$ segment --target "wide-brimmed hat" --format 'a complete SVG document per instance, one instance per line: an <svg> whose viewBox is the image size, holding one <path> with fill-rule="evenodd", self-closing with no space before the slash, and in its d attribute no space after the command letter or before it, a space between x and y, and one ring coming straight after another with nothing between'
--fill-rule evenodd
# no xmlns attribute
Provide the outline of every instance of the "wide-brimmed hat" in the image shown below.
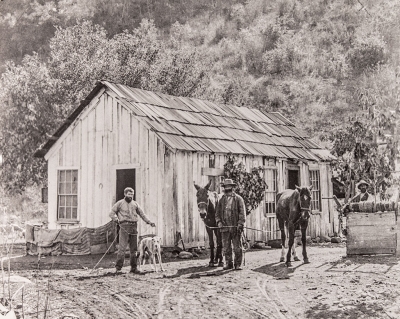
<svg viewBox="0 0 400 319"><path fill-rule="evenodd" d="M364 184L368 187L369 185L369 183L365 182L367 181L361 180L357 183L356 187L359 189L360 189L360 186Z"/></svg>
<svg viewBox="0 0 400 319"><path fill-rule="evenodd" d="M232 179L225 179L222 184L223 187L230 186L236 186L236 182L235 184Z"/></svg>

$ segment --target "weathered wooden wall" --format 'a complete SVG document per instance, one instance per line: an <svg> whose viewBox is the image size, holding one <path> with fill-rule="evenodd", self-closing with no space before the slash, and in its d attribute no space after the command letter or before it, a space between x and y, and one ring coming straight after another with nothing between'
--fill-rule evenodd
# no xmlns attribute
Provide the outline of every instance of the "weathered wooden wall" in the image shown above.
<svg viewBox="0 0 400 319"><path fill-rule="evenodd" d="M147 215L158 227L154 230L143 222L139 223L139 234L156 233L162 237L165 245L174 245L176 233L180 232L186 244L195 245L204 245L207 240L206 230L197 210L194 182L204 186L211 177L204 174L202 169L209 167L209 154L178 151L173 152L137 117L131 112L129 105L116 98L111 91L101 90L47 154L49 178L49 228L74 227L97 227L109 222L109 212L116 199L116 169L136 169L136 199ZM57 173L58 169L78 169L78 223L74 224L58 223L57 218ZM263 203L247 217L247 227L268 230L269 234L247 230L247 237L253 241L263 241L280 237L275 218L265 218ZM309 234L314 237L322 233L331 233L335 222L335 215L329 213L333 207L328 201L323 202L323 210L321 215L314 215L310 222ZM286 160L276 159L278 192L286 188ZM331 197L330 168L323 163L320 167L321 177L321 185L325 182L322 197ZM249 172L253 166L263 166L263 158L259 156L239 156L238 159L244 163ZM308 166L300 162L300 176L302 184L309 184ZM215 154L215 168L222 168L227 159L227 154Z"/></svg>

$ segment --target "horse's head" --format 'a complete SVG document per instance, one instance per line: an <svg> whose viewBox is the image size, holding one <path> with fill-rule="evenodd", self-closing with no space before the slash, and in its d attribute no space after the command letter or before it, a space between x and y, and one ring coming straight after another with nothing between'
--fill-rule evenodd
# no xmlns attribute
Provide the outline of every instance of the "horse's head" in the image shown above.
<svg viewBox="0 0 400 319"><path fill-rule="evenodd" d="M196 196L197 200L197 204L200 215L201 218L205 218L207 214L208 204L208 196L209 188L211 185L211 179L204 188L201 187L194 183L194 187L195 187L197 191Z"/></svg>
<svg viewBox="0 0 400 319"><path fill-rule="evenodd" d="M296 189L299 193L299 197L300 211L301 217L300 215L301 220L308 220L310 216L311 206L311 195L312 185L308 187L302 187L296 186Z"/></svg>

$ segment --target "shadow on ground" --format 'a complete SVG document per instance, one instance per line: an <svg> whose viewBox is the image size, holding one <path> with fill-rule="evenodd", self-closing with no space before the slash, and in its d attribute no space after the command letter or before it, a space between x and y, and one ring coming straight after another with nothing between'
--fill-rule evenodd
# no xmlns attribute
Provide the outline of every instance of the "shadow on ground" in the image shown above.
<svg viewBox="0 0 400 319"><path fill-rule="evenodd" d="M301 261L297 261L299 262L292 262L293 267L287 267L284 262L278 263L271 263L251 270L253 271L261 273L266 274L275 278L276 279L289 279L291 274L292 274L300 267L305 264Z"/></svg>
<svg viewBox="0 0 400 319"><path fill-rule="evenodd" d="M171 275L166 275L162 277L164 278L168 278L168 279L180 277L186 275L190 275L188 278L194 279L202 277L217 276L219 276L227 273L233 270L223 270L220 266L219 268L215 267L199 266L191 266L193 267L182 268L178 269L176 273Z"/></svg>
<svg viewBox="0 0 400 319"><path fill-rule="evenodd" d="M42 269L40 270L57 269L63 270L84 269L92 269L100 261L96 268L115 268L116 253L109 253L103 256L103 254L89 255L84 255L80 256L76 255L72 255L44 256L40 258L37 256L26 255L25 245L15 245L11 257L18 257L10 259L10 266L13 271L26 270L35 270ZM204 260L204 266L208 265L209 252L208 248L195 258L187 259L188 260ZM162 259L163 263L183 262L186 259L174 258L169 258L163 257ZM129 266L128 254L125 261L125 266ZM4 265L8 265L6 261Z"/></svg>

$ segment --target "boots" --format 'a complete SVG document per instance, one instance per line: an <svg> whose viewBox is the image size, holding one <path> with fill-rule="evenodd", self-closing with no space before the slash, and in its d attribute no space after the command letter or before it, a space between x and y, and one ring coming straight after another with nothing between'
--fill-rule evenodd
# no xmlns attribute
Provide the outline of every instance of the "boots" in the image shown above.
<svg viewBox="0 0 400 319"><path fill-rule="evenodd" d="M130 270L130 273L139 274L141 275L145 273L144 272L135 267L134 269L133 266Z"/></svg>
<svg viewBox="0 0 400 319"><path fill-rule="evenodd" d="M233 263L231 262L230 262L226 263L226 264L223 268L223 270L229 270L234 268L233 265Z"/></svg>

